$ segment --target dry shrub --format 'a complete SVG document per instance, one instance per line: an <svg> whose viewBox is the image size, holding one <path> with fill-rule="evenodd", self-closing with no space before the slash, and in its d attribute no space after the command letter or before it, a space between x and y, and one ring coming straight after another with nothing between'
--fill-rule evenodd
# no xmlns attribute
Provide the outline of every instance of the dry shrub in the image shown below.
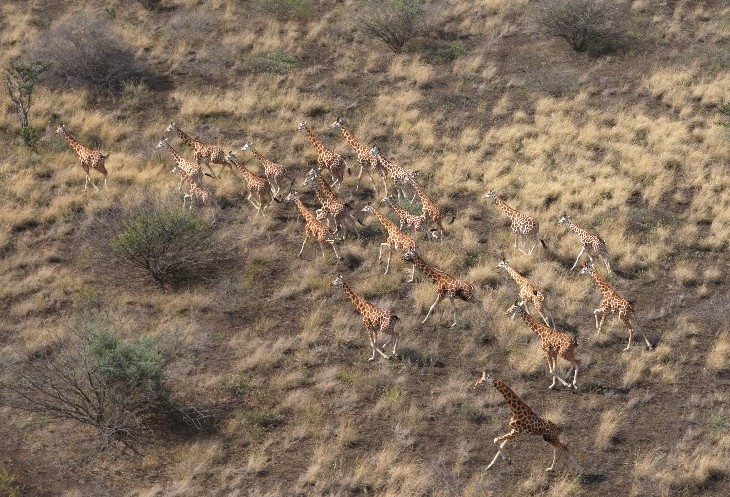
<svg viewBox="0 0 730 497"><path fill-rule="evenodd" d="M136 58L132 47L123 42L111 20L105 17L93 17L87 13L74 13L73 15L62 19L41 35L36 43L31 49L32 59L46 61L52 64L48 71L46 80L49 85L60 88L73 87L81 87L94 92L118 93L122 88L125 82L142 79L146 73L145 63Z"/></svg>
<svg viewBox="0 0 730 497"><path fill-rule="evenodd" d="M409 40L420 33L424 28L425 9L423 0L374 0L366 3L365 7L358 17L358 24L365 35L371 38L376 39L384 43L394 52L399 52Z"/></svg>

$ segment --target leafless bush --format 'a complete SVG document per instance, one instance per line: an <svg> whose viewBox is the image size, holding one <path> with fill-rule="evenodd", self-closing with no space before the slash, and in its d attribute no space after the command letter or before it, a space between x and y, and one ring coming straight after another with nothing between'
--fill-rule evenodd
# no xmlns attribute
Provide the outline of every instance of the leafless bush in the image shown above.
<svg viewBox="0 0 730 497"><path fill-rule="evenodd" d="M125 82L141 79L145 74L145 65L135 57L132 47L125 43L117 33L112 20L103 16L93 17L83 12L60 20L47 31L41 34L37 43L31 49L32 59L53 63L48 71L46 80L49 85L60 87L83 87L94 91L115 93L121 90Z"/></svg>
<svg viewBox="0 0 730 497"><path fill-rule="evenodd" d="M586 50L599 53L610 49L622 35L621 22L623 18L619 4L610 0L546 0L537 3L534 8L533 19L539 30L545 34L562 38L568 42L574 50L580 51Z"/></svg>
<svg viewBox="0 0 730 497"><path fill-rule="evenodd" d="M381 41L387 45L393 52L399 52L410 39L421 33L424 28L425 9L423 0L372 0L367 2L365 7L358 17L358 24L366 35Z"/></svg>
<svg viewBox="0 0 730 497"><path fill-rule="evenodd" d="M87 262L97 269L100 275L114 279L116 284L143 281L152 281L163 287L207 281L211 279L232 262L235 254L232 244L217 231L214 222L200 213L183 208L176 201L147 196L129 205L117 205L93 213L81 233L82 243L89 248L86 252Z"/></svg>
<svg viewBox="0 0 730 497"><path fill-rule="evenodd" d="M146 422L160 408L167 405L163 381L164 359L153 340L141 339L133 342L120 337L107 320L87 317L67 333L56 337L55 345L36 352L15 366L13 379L2 387L2 404L57 419L72 420L92 428L96 433L100 448L106 449L115 441L135 450L136 443L147 429Z"/></svg>

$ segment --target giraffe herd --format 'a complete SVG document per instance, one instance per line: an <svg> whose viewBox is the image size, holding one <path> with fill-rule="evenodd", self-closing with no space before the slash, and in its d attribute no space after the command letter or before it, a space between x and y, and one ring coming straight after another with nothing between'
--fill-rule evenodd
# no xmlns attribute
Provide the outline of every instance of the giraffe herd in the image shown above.
<svg viewBox="0 0 730 497"><path fill-rule="evenodd" d="M249 187L247 199L255 208L257 216L264 213L273 201L280 202L281 179L289 180L289 191L284 200L294 204L304 221L304 238L297 257L301 257L310 236L316 238L326 259L324 244L330 245L337 260L343 260L336 247L349 235L344 222L352 226L359 239L357 224L363 225L351 205L343 201L333 189L340 191L349 168L344 157L326 146L304 121L296 129L305 131L317 153L317 166L308 172L302 184L313 191L322 207L313 212L303 202L301 193L293 189L294 178L283 166L259 154L248 141L240 150L251 151L265 173L260 177L241 163L233 152L226 153L219 147L196 140L172 123L165 129L165 134L173 131L193 151L194 161L185 160L170 144L168 138L162 138L156 148L165 148L176 162L171 172L180 174L179 191L185 183L189 187L183 198L183 206L210 205L220 208L212 192L203 183L205 176L220 178L226 167L241 174ZM363 171L367 172L377 196L373 172L383 180L384 196L381 201L399 217L399 226L372 204L365 205L361 211L374 215L386 233L386 240L379 244L378 263L382 260L384 246L389 249L384 274L388 273L393 250L399 252L403 261L412 263L410 282L414 281L416 268L432 281L436 289L436 298L421 323L425 324L443 298L451 300L453 311L452 328L457 324L456 299L479 304L474 284L443 271L425 260L420 251L419 232L424 234L426 243L444 239L443 211L417 180L418 173L386 159L378 149L358 140L339 117L330 127L339 129L343 138L355 152L360 168L357 178L357 190ZM539 338L552 382L548 388L553 390L557 383L577 392L577 378L581 360L575 356L578 343L575 336L557 329L544 306L545 295L503 258L495 268L505 270L518 286L518 298L505 313L512 318L519 316ZM571 270L575 270L584 252L589 257L579 273L591 276L602 295L600 306L594 310L596 336L600 333L607 314L616 314L628 330L628 344L624 350L629 350L636 329L633 305L618 293L593 263L592 253L602 260L609 275L611 270L606 244L599 236L577 226L564 213L557 222L580 236L581 248ZM502 381L485 372L474 385L491 384L502 394L511 410L510 432L493 440L499 450L486 469L490 469L499 457L511 463L503 450L508 441L521 433L539 435L554 448L553 462L547 470L553 470L558 449L567 454L576 468L580 467L566 445L559 441L560 429L551 422L540 417ZM331 285L341 288L360 314L367 332L372 354L367 361L374 361L377 353L384 359L396 357L400 333L394 328L401 319L391 311L376 306L357 293L339 273ZM539 224L535 219L510 206L491 188L482 197L491 200L510 219L512 231L515 235L514 248L527 256L532 254L539 240ZM104 176L103 187L107 187L106 156L82 144L62 124L57 130L78 155L86 176L84 191L91 184L98 191L89 174L92 168ZM406 188L412 191L411 204L417 196L421 205L421 214L415 214L401 206L400 199L407 199ZM561 377L557 364L559 356L572 365L573 377L571 382ZM532 316L526 307L530 302L541 319ZM396 189L395 197L388 193L388 179ZM639 331L648 350L653 349L649 340ZM327 169L332 183L325 180L322 172ZM222 165L216 175L211 164ZM378 347L379 335L386 335L384 342ZM404 232L405 228L413 228L413 237ZM389 355L384 348L391 343L392 351ZM210 173L202 170L204 164Z"/></svg>

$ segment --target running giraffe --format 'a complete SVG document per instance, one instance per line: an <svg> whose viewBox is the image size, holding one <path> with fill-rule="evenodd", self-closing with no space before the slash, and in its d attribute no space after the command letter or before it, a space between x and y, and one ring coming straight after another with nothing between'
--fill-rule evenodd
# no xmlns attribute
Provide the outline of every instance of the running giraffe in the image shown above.
<svg viewBox="0 0 730 497"><path fill-rule="evenodd" d="M356 191L358 189L363 171L365 169L374 187L376 186L372 176L371 171L379 172L385 181L385 176L380 168L379 163L370 153L370 147L355 138L351 131L344 126L342 117L338 117L336 121L329 128L339 128L344 139L350 144L357 156L357 160L360 166L360 170L357 177Z"/></svg>
<svg viewBox="0 0 730 497"><path fill-rule="evenodd" d="M550 325L548 317L543 311L544 309L544 295L531 284L529 280L511 267L504 258L496 267L498 269L505 269L519 287L520 306L530 301L544 321L546 325Z"/></svg>
<svg viewBox="0 0 730 497"><path fill-rule="evenodd" d="M554 423L539 416L513 391L501 380L484 371L480 379L475 382L473 389L485 383L492 385L501 393L508 405L512 414L509 423L511 430L506 434L495 438L494 443L499 445L498 451L486 469L490 469L500 456L510 465L512 460L504 454L504 446L513 438L522 433L540 436L555 448L551 465L545 471L552 471L557 457L557 448L568 455L574 467L581 471L579 464L566 445L560 442L559 437L561 430Z"/></svg>
<svg viewBox="0 0 730 497"><path fill-rule="evenodd" d="M325 146L321 141L311 130L307 125L307 121L303 121L296 130L304 130L318 153L317 161L319 170L325 169L329 169L334 179L333 183L329 186L333 187L337 184L339 190L344 179L344 172L346 168L349 175L350 169L341 155L336 153Z"/></svg>
<svg viewBox="0 0 730 497"><path fill-rule="evenodd" d="M183 158L169 143L168 138L162 138L155 148L165 148L175 161L176 165L171 172L185 172L192 182L199 186L202 186L204 174L199 164L191 162ZM181 173L178 190L179 192L186 180Z"/></svg>
<svg viewBox="0 0 730 497"><path fill-rule="evenodd" d="M387 177L390 177L394 182L398 199L406 197L405 191L402 187L409 181L414 180L418 176L417 172L406 168L386 159L382 155L377 147L373 147L370 151L371 156L375 157L381 170L386 172ZM384 177L385 195L388 196L387 183Z"/></svg>
<svg viewBox="0 0 730 497"><path fill-rule="evenodd" d="M511 220L511 228L515 235L515 242L514 247L524 254L531 254L535 247L538 241L539 224L531 217L521 213L517 210L511 207L498 196L495 191L490 189L485 193L484 198L493 199L495 203ZM528 252L525 252L518 244L519 237L521 236L526 240L531 240L534 242Z"/></svg>
<svg viewBox="0 0 730 497"><path fill-rule="evenodd" d="M257 211L254 217L258 216L258 214L266 209L271 203L273 199L272 196L271 186L266 178L262 178L254 174L242 165L231 150L226 156L226 161L237 168L246 181L249 192L247 198ZM251 198L255 192L259 201L258 206Z"/></svg>
<svg viewBox="0 0 730 497"><path fill-rule="evenodd" d="M310 234L314 236L319 243L322 253L323 258L325 258L324 245L325 242L331 245L337 259L342 259L336 250L335 239L326 225L320 221L316 219L315 215L310 212L301 200L298 192L292 190L285 199L288 202L293 202L296 206L303 218L305 223L304 238L298 257L300 258Z"/></svg>
<svg viewBox="0 0 730 497"><path fill-rule="evenodd" d="M108 173L105 167L105 161L109 155L104 155L82 144L66 129L65 125L61 124L57 129L57 134L62 134L70 147L76 152L79 157L81 164L86 176L84 187L84 192L87 188L89 183L98 191L99 189L90 178L90 169L94 169L103 175L103 185L106 190L107 186L107 177Z"/></svg>
<svg viewBox="0 0 730 497"><path fill-rule="evenodd" d="M379 252L378 263L382 258L382 252L383 246L387 246L389 250L388 257L384 274L388 273L393 248L406 252L415 249L415 240L411 237L404 233L382 212L368 204L362 210L366 212L374 214L386 231L387 237L386 241L381 243L379 247ZM413 282L415 274L415 263L412 267L411 277L409 282Z"/></svg>
<svg viewBox="0 0 730 497"><path fill-rule="evenodd" d="M290 180L290 190L294 181L294 180L286 171L282 165L278 164L267 158L256 150L250 142L246 142L241 149L243 151L250 150L254 155L264 169L264 173L268 180L272 188L272 193L274 197L278 197L281 189L279 183L279 178L284 178Z"/></svg>
<svg viewBox="0 0 730 497"><path fill-rule="evenodd" d="M600 257L604 263L609 274L611 273L610 265L605 241L598 236L590 233L574 224L565 213L563 214L557 224L564 224L572 231L580 237L582 246L580 251L571 269L572 271L576 267L582 254L586 252L589 258L590 262L594 262L590 252L592 251Z"/></svg>
<svg viewBox="0 0 730 497"><path fill-rule="evenodd" d="M329 227L330 217L334 225L333 233L340 234L343 240L346 236L346 231L343 222L346 215L352 223L355 233L359 239L360 235L357 229L357 224L362 224L360 220L355 217L352 212L352 207L347 203L343 201L335 194L317 169L313 168L308 172L304 182L305 186L314 187L316 196L323 207L316 212L318 220L325 219Z"/></svg>
<svg viewBox="0 0 730 497"><path fill-rule="evenodd" d="M193 150L195 160L199 166L202 162L210 170L211 176L218 179L226 167L232 167L225 159L225 154L222 148L216 146L208 145L203 142L193 138L177 127L176 123L173 122L166 128L165 133L169 133L171 131L175 131L185 144ZM210 163L218 164L222 166L219 174L216 176Z"/></svg>

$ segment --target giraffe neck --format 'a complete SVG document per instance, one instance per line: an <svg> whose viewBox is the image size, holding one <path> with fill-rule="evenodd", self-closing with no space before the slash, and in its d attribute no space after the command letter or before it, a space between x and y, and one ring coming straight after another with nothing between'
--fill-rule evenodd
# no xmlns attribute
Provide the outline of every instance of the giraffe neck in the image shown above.
<svg viewBox="0 0 730 497"><path fill-rule="evenodd" d="M512 219L518 216L518 211L511 207L498 196L495 196L494 200L496 205L508 216Z"/></svg>
<svg viewBox="0 0 730 497"><path fill-rule="evenodd" d="M493 385L503 396L505 400L508 404L513 414L527 410L530 413L534 414L531 408L513 391L503 382L500 379L494 378Z"/></svg>
<svg viewBox="0 0 730 497"><path fill-rule="evenodd" d="M194 148L197 142L191 137L184 132L179 128L175 125L174 129L178 135L189 147Z"/></svg>
<svg viewBox="0 0 730 497"><path fill-rule="evenodd" d="M575 225L570 219L568 219L567 224L569 229L575 233L583 240L586 238L587 232L584 230Z"/></svg>
<svg viewBox="0 0 730 497"><path fill-rule="evenodd" d="M354 149L358 149L367 148L362 142L358 141L348 129L344 126L340 126L342 136Z"/></svg>
<svg viewBox="0 0 730 497"><path fill-rule="evenodd" d="M604 297L608 297L613 295L616 293L612 286L606 281L603 277L595 268L590 268L589 274L591 275L600 291L601 291Z"/></svg>
<svg viewBox="0 0 730 497"><path fill-rule="evenodd" d="M313 132L308 128L310 127L305 127L305 130L313 145L319 154L321 154L327 150L327 149Z"/></svg>
<svg viewBox="0 0 730 497"><path fill-rule="evenodd" d="M416 254L415 255L412 262L417 267L425 274L430 278L436 283L438 283L443 280L446 275L443 271L439 270L427 263L422 259L420 255Z"/></svg>
<svg viewBox="0 0 730 497"><path fill-rule="evenodd" d="M349 298L358 310L361 314L367 306L367 301L353 290L352 290L350 286L343 282L343 289L345 293Z"/></svg>
<svg viewBox="0 0 730 497"><path fill-rule="evenodd" d="M373 212L379 221L384 227L389 234L397 229L397 226L384 214L377 209L373 208Z"/></svg>
<svg viewBox="0 0 730 497"><path fill-rule="evenodd" d="M311 222L314 219L316 219L307 208L303 203L299 197L295 197L295 203L298 209L307 223Z"/></svg>
<svg viewBox="0 0 730 497"><path fill-rule="evenodd" d="M167 151L172 155L178 165L179 164L183 161L183 159L174 149L169 143L165 141L164 143L163 143Z"/></svg>
<svg viewBox="0 0 730 497"><path fill-rule="evenodd" d="M63 132L64 137L71 148L75 150L78 154L86 150L86 147L77 141L73 135L64 129L63 128L62 134Z"/></svg>
<svg viewBox="0 0 730 497"><path fill-rule="evenodd" d="M260 153L254 149L252 148L251 147L251 151L257 160L263 165L264 165L270 161Z"/></svg>
<svg viewBox="0 0 730 497"><path fill-rule="evenodd" d="M549 331L546 326L528 313L526 311L522 310L520 314L522 318L529 328L530 328L542 339L546 338L548 334L547 332Z"/></svg>
<svg viewBox="0 0 730 497"><path fill-rule="evenodd" d="M523 276L521 275L515 270L510 266L507 266L506 269L508 273L518 285L522 285L526 283L527 283L527 279Z"/></svg>

